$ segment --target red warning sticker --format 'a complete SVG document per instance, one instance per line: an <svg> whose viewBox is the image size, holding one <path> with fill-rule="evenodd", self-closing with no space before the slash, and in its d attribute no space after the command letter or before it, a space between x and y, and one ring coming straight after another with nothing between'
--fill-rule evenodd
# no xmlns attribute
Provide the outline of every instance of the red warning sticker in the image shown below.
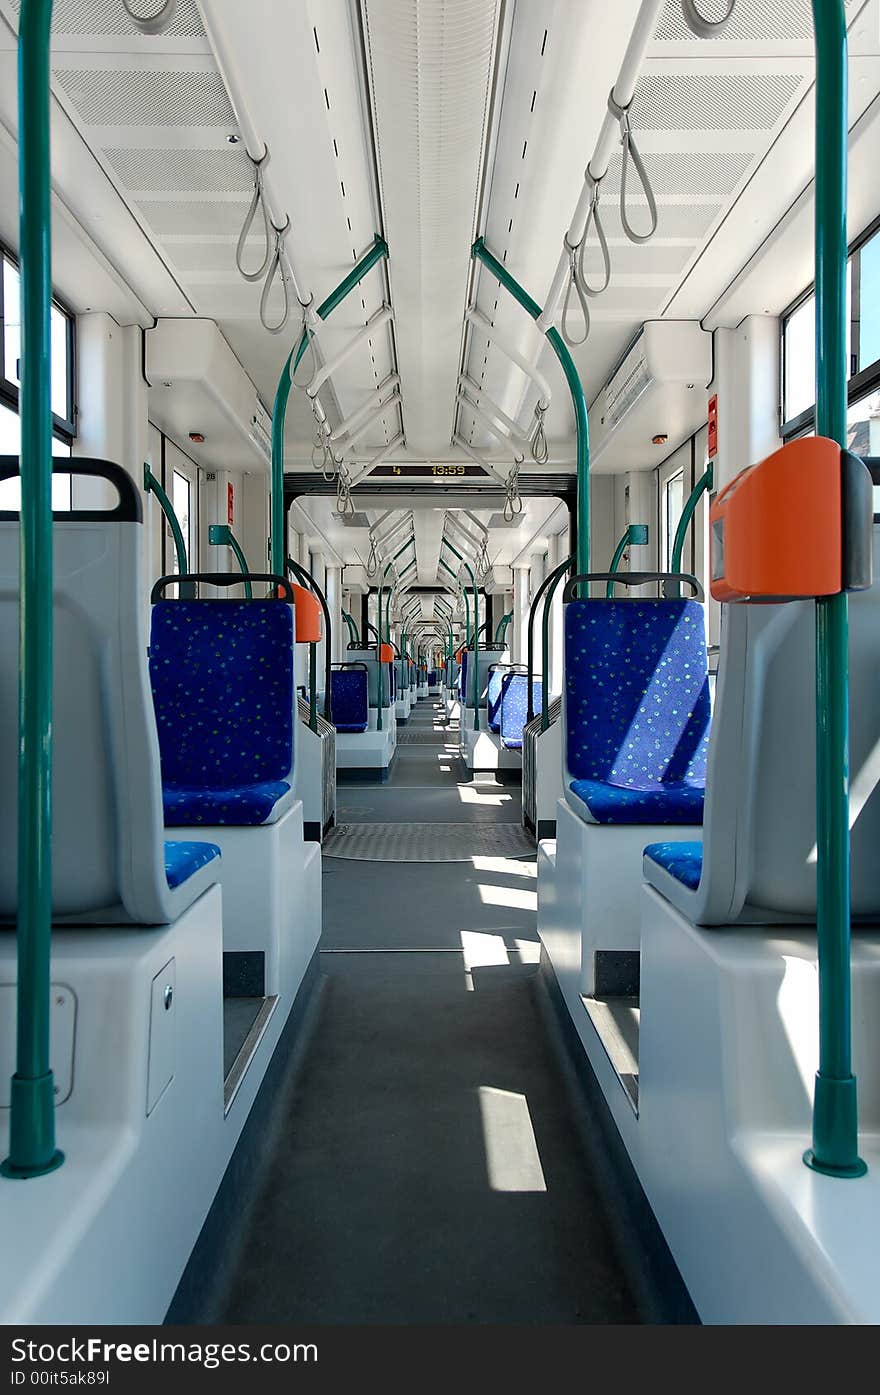
<svg viewBox="0 0 880 1395"><path fill-rule="evenodd" d="M718 445L718 397L715 393L709 400L708 405L708 456L711 460L717 455Z"/></svg>

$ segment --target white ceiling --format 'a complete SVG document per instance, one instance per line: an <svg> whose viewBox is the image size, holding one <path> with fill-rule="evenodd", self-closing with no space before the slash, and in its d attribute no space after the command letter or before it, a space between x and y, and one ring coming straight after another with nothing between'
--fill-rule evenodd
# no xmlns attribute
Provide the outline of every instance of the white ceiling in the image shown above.
<svg viewBox="0 0 880 1395"><path fill-rule="evenodd" d="M234 247L251 194L252 176L234 107L270 150L266 173L275 205L291 217L288 242L306 290L320 303L381 232L390 242L390 262L373 270L319 331L321 352L331 357L390 296L396 317L337 370L321 400L333 424L362 405L395 367L400 372L407 447L396 459L449 460L460 366L526 429L536 394L510 360L462 321L473 300L509 341L539 362L553 386L549 469L566 468L573 460L573 421L564 380L528 316L470 263L469 244L477 232L538 301L546 295L639 0L385 0L181 0L169 33L150 38L134 33L118 0L56 0L53 19L53 159L56 283L75 309L106 308L124 323L193 315L214 319L268 406L299 326L298 306L284 334L272 336L258 322L259 287L245 283L234 268ZM593 332L574 357L592 401L644 319L663 317L736 323L746 312L778 312L808 275L811 240L807 193L812 171L813 73L810 0L737 0L736 17L722 38L699 42L685 29L677 0L667 0L637 90L631 117L659 204L659 232L647 246L632 246L623 235L616 206L621 164L615 156L602 190L614 274L609 290L593 302ZM0 190L0 235L14 243L15 31L20 0L0 2ZM851 122L867 125L880 94L880 0L851 0ZM287 415L287 462L307 467L313 423L306 395L294 390ZM419 579L433 578L443 510L418 506ZM382 416L354 454L362 461L398 433L402 418L395 407ZM460 426L480 453L498 462L510 460L501 443L463 411ZM877 213L874 179L863 178L851 234ZM770 238L777 274L740 275ZM315 522L335 538L328 501L314 500ZM543 502L529 502L521 529L541 529ZM354 554L363 545L339 529L335 544ZM502 558L526 538L498 537ZM708 15L720 0L701 0Z"/></svg>

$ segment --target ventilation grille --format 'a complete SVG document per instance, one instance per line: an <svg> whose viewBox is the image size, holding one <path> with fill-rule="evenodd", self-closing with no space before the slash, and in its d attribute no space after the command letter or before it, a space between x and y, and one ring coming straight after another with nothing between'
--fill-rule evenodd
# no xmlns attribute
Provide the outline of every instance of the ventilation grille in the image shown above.
<svg viewBox="0 0 880 1395"><path fill-rule="evenodd" d="M222 126L232 129L237 124L221 78L218 72L196 72L71 69L55 70L55 77L73 104L82 120L89 125Z"/></svg>
<svg viewBox="0 0 880 1395"><path fill-rule="evenodd" d="M762 43L791 39L812 39L812 0L737 0L734 15L722 34L717 35L711 42L735 43L739 42ZM684 21L680 0L668 0L655 32L655 40L661 42L686 42L703 43L707 41L697 39ZM699 8L707 20L714 21L722 17L729 7L729 0L699 0ZM852 0L846 0L847 8L851 8Z"/></svg>
<svg viewBox="0 0 880 1395"><path fill-rule="evenodd" d="M225 273L235 273L235 253L232 238L227 238L222 241L208 242L196 240L181 242L165 242L163 245L169 257L180 271ZM266 244L258 237L246 244L244 260L246 266L258 266Z"/></svg>
<svg viewBox="0 0 880 1395"><path fill-rule="evenodd" d="M775 126L798 89L807 80L798 74L754 74L700 74L644 75L638 85L633 106L633 130L769 130Z"/></svg>
<svg viewBox="0 0 880 1395"><path fill-rule="evenodd" d="M231 146L228 151L203 150L119 148L106 148L104 155L126 188L131 191L162 192L206 192L210 191L241 192L251 190L253 183L252 169L246 155Z"/></svg>
<svg viewBox="0 0 880 1395"><path fill-rule="evenodd" d="M142 40L153 36L143 36L135 28L119 0L55 0L52 19L52 31L54 36L113 36L130 34ZM179 0L175 16L161 37L204 37L204 32L194 0ZM156 13L158 7L157 0L132 0L131 8L135 13L142 12L145 17ZM14 11L20 14L21 0L10 0Z"/></svg>
<svg viewBox="0 0 880 1395"><path fill-rule="evenodd" d="M664 152L649 152L643 152L643 158L654 192L660 198L682 196L730 196L756 157L754 152L713 152L711 156L702 153ZM603 194L620 193L621 159L618 153L612 160L603 184ZM637 177L630 171L627 189L628 198L635 202L644 202Z"/></svg>
<svg viewBox="0 0 880 1395"><path fill-rule="evenodd" d="M682 204L661 206L659 214L658 238L669 238L695 240L704 236L721 212L721 204ZM609 239L623 240L625 236L621 223L618 203L607 197L602 204L602 222Z"/></svg>

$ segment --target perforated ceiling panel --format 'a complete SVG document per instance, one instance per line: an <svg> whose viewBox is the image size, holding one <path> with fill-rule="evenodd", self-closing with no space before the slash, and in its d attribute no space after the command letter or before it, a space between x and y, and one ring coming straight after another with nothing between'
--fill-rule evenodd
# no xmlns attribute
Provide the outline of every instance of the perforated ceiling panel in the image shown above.
<svg viewBox="0 0 880 1395"><path fill-rule="evenodd" d="M224 150L174 149L144 149L136 147L109 147L103 153L128 191L160 192L205 191L246 192L252 188L253 178L250 163L245 155L235 148Z"/></svg>
<svg viewBox="0 0 880 1395"><path fill-rule="evenodd" d="M55 0L52 21L53 34L60 37L68 35L117 36L135 32L131 20L126 14L120 0ZM199 37L204 35L195 0L179 0L174 17L166 31L167 37ZM156 13L156 0L132 0L132 9L136 14L140 11L146 16ZM21 7L21 0L10 0L14 10L19 14Z"/></svg>
<svg viewBox="0 0 880 1395"><path fill-rule="evenodd" d="M655 194L660 197L677 196L731 195L755 157L752 152L734 151L715 152L709 157L704 153L657 151L644 151L643 157ZM619 194L621 177L621 161L619 155L612 160L603 184L603 195ZM628 176L628 197L637 202L638 187L636 180L630 185Z"/></svg>
<svg viewBox="0 0 880 1395"><path fill-rule="evenodd" d="M248 201L191 200L140 200L139 208L150 227L160 236L203 235L237 237L244 220L248 207Z"/></svg>
<svg viewBox="0 0 880 1395"><path fill-rule="evenodd" d="M738 0L730 23L721 34L708 41L728 43L745 42L768 42L790 39L802 40L812 37L812 0L745 0ZM684 21L680 0L668 0L655 32L655 40L671 42L692 41L702 43L707 41L696 39ZM699 0L699 7L707 20L713 21L722 17L729 7L729 0ZM847 0L847 7L851 8L852 0Z"/></svg>
<svg viewBox="0 0 880 1395"><path fill-rule="evenodd" d="M234 130L235 118L220 75L215 71L148 71L128 69L56 68L55 76L85 123L109 126L145 125L172 126L218 126Z"/></svg>
<svg viewBox="0 0 880 1395"><path fill-rule="evenodd" d="M766 130L774 126L799 88L807 83L799 73L770 74L760 73L747 74L700 72L667 74L648 72L640 78L632 108L632 122L635 130Z"/></svg>

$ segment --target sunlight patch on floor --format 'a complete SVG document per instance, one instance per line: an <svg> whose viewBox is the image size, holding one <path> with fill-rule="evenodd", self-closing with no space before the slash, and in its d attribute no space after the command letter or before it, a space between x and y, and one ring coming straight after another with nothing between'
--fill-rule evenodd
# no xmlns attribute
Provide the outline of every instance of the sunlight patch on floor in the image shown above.
<svg viewBox="0 0 880 1395"><path fill-rule="evenodd" d="M500 807L503 803L511 801L512 795L505 793L495 793L489 794L480 792L469 785L457 785L462 804L470 804Z"/></svg>
<svg viewBox="0 0 880 1395"><path fill-rule="evenodd" d="M476 871L496 873L520 877L533 880L537 880L537 861L524 861L501 856L475 855L471 860Z"/></svg>
<svg viewBox="0 0 880 1395"><path fill-rule="evenodd" d="M537 913L537 893L533 891L527 891L516 888L503 887L492 884L480 882L478 888L481 900L486 905L505 907Z"/></svg>
<svg viewBox="0 0 880 1395"><path fill-rule="evenodd" d="M495 1192L546 1192L547 1188L527 1101L525 1095L488 1086L480 1086L479 1095L489 1185Z"/></svg>

